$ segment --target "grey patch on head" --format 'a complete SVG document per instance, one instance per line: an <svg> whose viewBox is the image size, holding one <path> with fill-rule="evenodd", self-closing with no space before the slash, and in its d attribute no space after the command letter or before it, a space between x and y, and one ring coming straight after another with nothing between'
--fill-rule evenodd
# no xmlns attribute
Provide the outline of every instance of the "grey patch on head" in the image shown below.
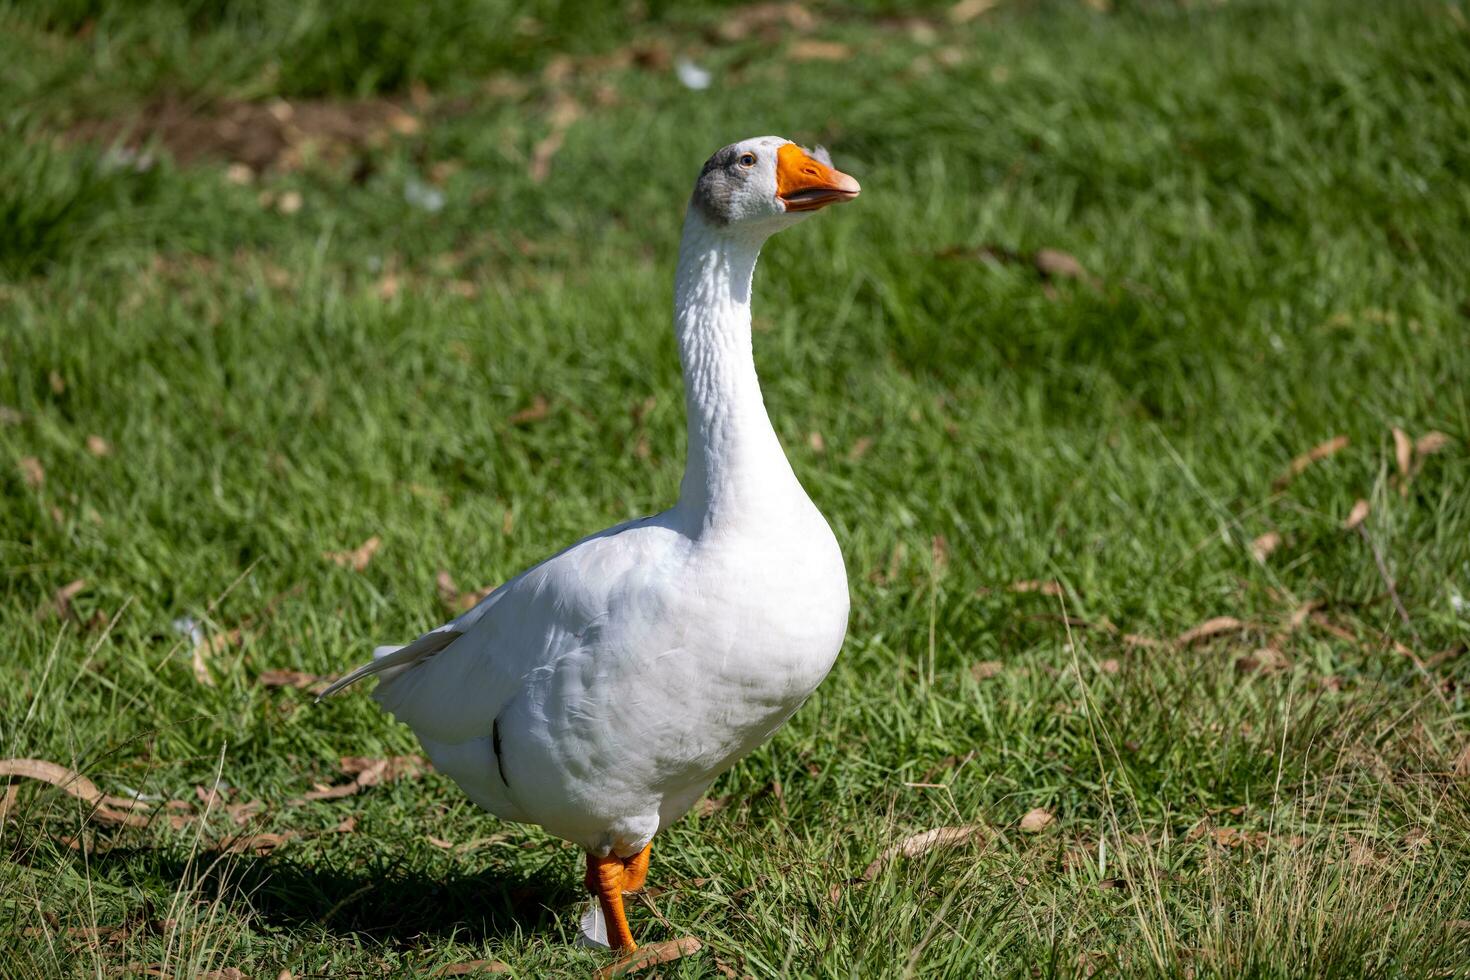
<svg viewBox="0 0 1470 980"><path fill-rule="evenodd" d="M825 146L818 144L814 149L805 151L810 156L827 167L834 167L830 153Z"/></svg>
<svg viewBox="0 0 1470 980"><path fill-rule="evenodd" d="M727 225L734 219L731 209L733 193L738 185L733 173L739 153L739 147L733 144L718 151L706 162L696 183L692 198L692 204L700 209L704 216L714 224Z"/></svg>

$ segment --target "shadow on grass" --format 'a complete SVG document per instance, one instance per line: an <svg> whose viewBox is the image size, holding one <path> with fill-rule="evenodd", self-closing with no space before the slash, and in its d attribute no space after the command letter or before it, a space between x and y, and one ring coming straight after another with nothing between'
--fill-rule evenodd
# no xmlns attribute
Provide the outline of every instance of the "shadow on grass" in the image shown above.
<svg viewBox="0 0 1470 980"><path fill-rule="evenodd" d="M411 942L426 936L473 942L547 930L581 900L584 894L561 873L555 856L532 870L499 864L471 874L455 873L438 877L399 863L367 862L349 867L331 866L329 857L312 865L289 856L200 855L191 865L182 855L151 849L118 848L91 856L92 869L139 888L175 888L187 880L204 901L221 895L226 905L247 904L257 922L287 928L316 927L335 935L359 934L387 943Z"/></svg>

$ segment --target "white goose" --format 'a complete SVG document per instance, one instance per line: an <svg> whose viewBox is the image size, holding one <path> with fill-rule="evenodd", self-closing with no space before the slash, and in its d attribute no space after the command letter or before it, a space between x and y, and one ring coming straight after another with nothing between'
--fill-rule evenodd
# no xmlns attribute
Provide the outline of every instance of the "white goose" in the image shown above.
<svg viewBox="0 0 1470 980"><path fill-rule="evenodd" d="M686 390L688 457L677 504L667 511L594 534L517 576L462 616L402 647L379 647L373 661L332 684L323 697L374 673L381 677L373 698L417 734L429 758L478 804L503 819L535 823L587 851L586 885L599 904L609 945L636 949L624 912L622 893L643 887L654 833L686 813L718 774L768 740L826 676L844 639L850 607L845 570L835 537L794 476L765 411L752 357L750 292L754 268L764 240L824 206L857 197L858 181L832 168L824 150L810 154L788 140L765 136L727 146L708 159L697 182L685 220L676 276L675 327Z"/></svg>

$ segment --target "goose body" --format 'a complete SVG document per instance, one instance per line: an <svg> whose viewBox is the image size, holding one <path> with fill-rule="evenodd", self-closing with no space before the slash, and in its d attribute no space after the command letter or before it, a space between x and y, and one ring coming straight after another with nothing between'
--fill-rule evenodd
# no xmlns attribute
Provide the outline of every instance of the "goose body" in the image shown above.
<svg viewBox="0 0 1470 980"><path fill-rule="evenodd" d="M750 291L759 248L769 235L828 203L857 196L857 183L783 138L765 137L727 146L706 163L686 216L676 277L675 326L686 390L688 457L678 501L670 510L589 536L505 583L467 613L403 647L378 648L372 662L343 678L328 694L372 673L381 677L373 698L416 733L432 762L483 808L504 819L535 823L589 852L588 887L598 896L617 945L633 947L618 895L641 884L653 834L687 812L716 776L767 740L810 695L832 666L846 632L849 602L843 558L828 524L797 482L762 403L751 350Z"/></svg>

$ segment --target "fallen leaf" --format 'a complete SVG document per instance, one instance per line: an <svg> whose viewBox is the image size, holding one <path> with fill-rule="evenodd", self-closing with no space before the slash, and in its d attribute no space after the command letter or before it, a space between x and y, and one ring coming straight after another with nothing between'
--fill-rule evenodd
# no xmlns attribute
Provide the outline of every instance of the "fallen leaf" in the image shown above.
<svg viewBox="0 0 1470 980"><path fill-rule="evenodd" d="M264 803L258 799L244 803L230 803L225 805L225 811L234 823L238 826L246 826L264 807Z"/></svg>
<svg viewBox="0 0 1470 980"><path fill-rule="evenodd" d="M1121 639L1125 646L1132 648L1156 648L1162 645L1159 640L1139 634L1130 633L1123 635Z"/></svg>
<svg viewBox="0 0 1470 980"><path fill-rule="evenodd" d="M1039 592L1044 595L1054 597L1062 595L1062 589L1061 584L1053 580L1022 580L1010 583L1008 590L1015 593L1022 593Z"/></svg>
<svg viewBox="0 0 1470 980"><path fill-rule="evenodd" d="M1247 625L1243 622L1231 616L1218 616L1210 619L1180 634L1174 641L1177 646L1187 646L1198 641L1229 632L1241 630Z"/></svg>
<svg viewBox="0 0 1470 980"><path fill-rule="evenodd" d="M343 757L339 763L340 771L347 775L355 776L365 787L381 782L391 782L406 778L417 778L429 771L430 766L427 759L420 755L408 754L382 758L360 757Z"/></svg>
<svg viewBox="0 0 1470 980"><path fill-rule="evenodd" d="M1427 456L1439 452L1453 441L1451 437L1441 431L1431 431L1417 438L1414 444L1414 450L1417 456Z"/></svg>
<svg viewBox="0 0 1470 980"><path fill-rule="evenodd" d="M549 176L552 160L563 144L567 131L580 116L582 111L576 101L566 96L559 96L549 114L550 128L546 135L533 146L530 167L530 176L534 183L543 183Z"/></svg>
<svg viewBox="0 0 1470 980"><path fill-rule="evenodd" d="M19 459L18 466L25 483L32 488L39 488L45 483L45 469L39 459L33 456L24 456Z"/></svg>
<svg viewBox="0 0 1470 980"><path fill-rule="evenodd" d="M1026 813L1019 822L1019 828L1022 832L1031 834L1039 833L1055 822L1055 817L1051 812L1043 808L1034 808Z"/></svg>
<svg viewBox="0 0 1470 980"><path fill-rule="evenodd" d="M971 673L976 681L984 681L1000 675L1004 670L1004 664L999 661L981 661L972 665Z"/></svg>
<svg viewBox="0 0 1470 980"><path fill-rule="evenodd" d="M379 536L373 535L355 549L336 552L324 552L323 557L341 567L348 567L357 572L364 571L380 547L382 542Z"/></svg>
<svg viewBox="0 0 1470 980"><path fill-rule="evenodd" d="M470 976L481 973L509 973L511 968L504 963L496 960L485 960L481 959L446 965L437 969L430 975L442 977Z"/></svg>
<svg viewBox="0 0 1470 980"><path fill-rule="evenodd" d="M17 776L45 782L94 807L91 818L103 824L119 824L137 827L148 825L147 817L132 811L148 809L148 805L140 800L112 796L102 793L91 780L76 771L46 760L32 759L0 759L0 777Z"/></svg>
<svg viewBox="0 0 1470 980"><path fill-rule="evenodd" d="M988 830L984 825L975 824L960 826L946 826L912 835L882 851L876 859L870 863L861 875L861 881L872 882L887 864L898 857L911 858L920 856L934 849L959 847L974 842L983 842L988 835Z"/></svg>
<svg viewBox="0 0 1470 980"><path fill-rule="evenodd" d="M694 810L701 818L707 818L729 805L730 795L712 798L708 797L701 798L695 805Z"/></svg>
<svg viewBox="0 0 1470 980"><path fill-rule="evenodd" d="M788 57L795 61L844 61L852 58L853 52L848 45L838 42L810 39L794 41L788 48Z"/></svg>
<svg viewBox="0 0 1470 980"><path fill-rule="evenodd" d="M931 536L931 553L932 565L934 572L937 576L942 575L946 572L949 566L949 559L950 551L947 539L943 534Z"/></svg>
<svg viewBox="0 0 1470 980"><path fill-rule="evenodd" d="M35 614L36 620L44 620L53 615L61 619L66 619L71 613L70 600L86 588L86 579L76 579L58 588L53 594L50 600L37 609Z"/></svg>
<svg viewBox="0 0 1470 980"><path fill-rule="evenodd" d="M104 457L110 455L112 451L112 447L108 441L99 435L93 434L86 437L86 445L87 451L95 457Z"/></svg>
<svg viewBox="0 0 1470 980"><path fill-rule="evenodd" d="M1262 563L1278 548L1282 540L1280 534L1274 531L1269 531L1254 539L1250 548L1252 556L1257 562Z"/></svg>
<svg viewBox="0 0 1470 980"><path fill-rule="evenodd" d="M222 849L225 853L238 854L250 854L256 856L266 856L288 841L300 837L294 830L281 833L264 832L236 837L226 840Z"/></svg>
<svg viewBox="0 0 1470 980"><path fill-rule="evenodd" d="M1279 476L1273 485L1276 490L1282 489L1293 479L1314 463L1340 451L1350 444L1347 436L1339 435L1317 445L1292 460L1286 472Z"/></svg>
<svg viewBox="0 0 1470 980"><path fill-rule="evenodd" d="M215 683L208 666L210 658L231 646L241 643L245 636L239 627L203 638L193 646L191 653L191 668L197 682L205 686L214 687Z"/></svg>
<svg viewBox="0 0 1470 980"><path fill-rule="evenodd" d="M1270 647L1262 647L1251 654L1237 658L1234 665L1237 672L1244 673L1258 672L1271 673L1286 669L1291 664L1283 652Z"/></svg>
<svg viewBox="0 0 1470 980"><path fill-rule="evenodd" d="M448 570L441 569L436 576L436 588L441 604L453 615L458 615L468 611L493 592L497 586L492 585L476 590L461 592Z"/></svg>
<svg viewBox="0 0 1470 980"><path fill-rule="evenodd" d="M337 833L352 833L356 832L357 824L357 817L354 815L349 815L339 822L332 830Z"/></svg>
<svg viewBox="0 0 1470 980"><path fill-rule="evenodd" d="M1395 447L1395 459L1401 478L1407 480L1410 475L1414 445L1408 434L1402 429L1396 426L1391 429Z"/></svg>
<svg viewBox="0 0 1470 980"><path fill-rule="evenodd" d="M598 980L602 980L639 971L649 967L673 961L685 956L691 955L700 950L703 944L694 936L687 936L679 939L654 943L643 946L624 958L611 965L598 970L594 975Z"/></svg>
<svg viewBox="0 0 1470 980"><path fill-rule="evenodd" d="M325 685L327 680L319 676L298 670L284 669L268 669L263 671L258 675L257 680L262 686L270 688L286 687L307 690L316 685Z"/></svg>
<svg viewBox="0 0 1470 980"><path fill-rule="evenodd" d="M1359 498L1353 505L1349 515L1342 524L1343 530L1352 530L1361 525L1368 516L1370 511L1369 502L1365 499Z"/></svg>
<svg viewBox="0 0 1470 980"><path fill-rule="evenodd" d="M987 12L998 5L999 0L960 0L949 9L947 15L950 22L957 25L966 23Z"/></svg>
<svg viewBox="0 0 1470 980"><path fill-rule="evenodd" d="M1032 262L1037 270L1045 279L1073 279L1085 281L1090 280L1090 276L1080 262L1073 255L1060 250L1045 248L1036 252Z"/></svg>
<svg viewBox="0 0 1470 980"><path fill-rule="evenodd" d="M508 422L513 425L519 425L542 420L548 417L550 410L549 402L544 395L538 394L533 397L531 405L514 413L509 417Z"/></svg>
<svg viewBox="0 0 1470 980"><path fill-rule="evenodd" d="M456 847L453 842L433 836L426 836L425 838L431 845L446 850L452 850Z"/></svg>

